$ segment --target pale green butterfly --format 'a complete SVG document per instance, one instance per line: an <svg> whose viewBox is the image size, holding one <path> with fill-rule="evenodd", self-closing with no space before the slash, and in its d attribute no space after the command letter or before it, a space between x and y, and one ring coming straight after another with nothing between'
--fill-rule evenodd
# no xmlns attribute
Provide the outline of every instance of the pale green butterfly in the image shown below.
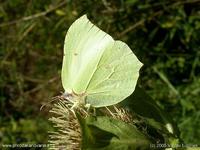
<svg viewBox="0 0 200 150"><path fill-rule="evenodd" d="M62 80L62 84L65 91L64 96L75 106L84 106L89 105L93 107L100 107L112 105L116 104L123 100L127 97L134 91L139 75L139 71L142 66L142 64L133 53L129 47L124 42L120 41L116 41L109 35L100 29L89 21L86 14L75 21L70 27L67 33L65 38L64 49L64 53L61 76Z"/></svg>

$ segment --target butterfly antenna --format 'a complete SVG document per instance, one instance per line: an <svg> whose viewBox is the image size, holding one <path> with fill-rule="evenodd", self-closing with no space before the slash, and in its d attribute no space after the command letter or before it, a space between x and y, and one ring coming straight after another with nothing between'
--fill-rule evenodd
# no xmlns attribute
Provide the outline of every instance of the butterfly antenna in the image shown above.
<svg viewBox="0 0 200 150"><path fill-rule="evenodd" d="M46 104L49 104L53 102L54 101L59 100L60 96L56 96L52 98L52 100L44 104L40 107L40 111L46 106L48 105Z"/></svg>

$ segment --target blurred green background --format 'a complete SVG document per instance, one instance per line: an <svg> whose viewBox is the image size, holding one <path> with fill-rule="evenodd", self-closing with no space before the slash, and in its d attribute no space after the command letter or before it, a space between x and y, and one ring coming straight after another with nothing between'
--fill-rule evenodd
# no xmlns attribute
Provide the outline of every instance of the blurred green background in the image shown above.
<svg viewBox="0 0 200 150"><path fill-rule="evenodd" d="M144 64L139 83L156 101L159 105L169 113L177 123L181 132L181 136L185 143L190 144L200 144L200 41L199 37L200 33L200 0L92 0L50 0L46 1L32 0L27 1L19 0L1 0L0 3L0 144L19 143L47 143L48 135L48 130L52 130L51 124L48 121L48 115L49 105L40 111L41 105L48 102L53 96L58 95L63 91L61 84L60 77L64 39L67 30L73 21L82 15L87 14L89 19L94 23L114 37L114 39L119 39L127 43L138 57Z"/></svg>

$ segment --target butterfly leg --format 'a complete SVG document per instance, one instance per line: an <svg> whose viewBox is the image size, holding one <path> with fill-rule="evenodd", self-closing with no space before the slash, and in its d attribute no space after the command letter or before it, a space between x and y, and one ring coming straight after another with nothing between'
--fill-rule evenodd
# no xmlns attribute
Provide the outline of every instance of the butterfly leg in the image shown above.
<svg viewBox="0 0 200 150"><path fill-rule="evenodd" d="M86 104L85 106L88 113L91 107L91 104Z"/></svg>
<svg viewBox="0 0 200 150"><path fill-rule="evenodd" d="M96 110L97 109L93 108L93 115L96 116Z"/></svg>

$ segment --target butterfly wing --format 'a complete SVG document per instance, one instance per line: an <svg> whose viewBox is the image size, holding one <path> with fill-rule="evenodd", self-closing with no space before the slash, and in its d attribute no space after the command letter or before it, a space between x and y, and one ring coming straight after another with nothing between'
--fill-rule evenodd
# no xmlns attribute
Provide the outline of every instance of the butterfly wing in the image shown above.
<svg viewBox="0 0 200 150"><path fill-rule="evenodd" d="M97 67L97 69L94 74L87 89L87 93L88 95L86 101L86 102L90 104L94 107L99 107L112 105L118 103L123 100L127 97L134 91L139 75L139 71L142 66L142 64L133 53L129 47L124 42L120 41L115 41L113 45L109 45L104 52Z"/></svg>
<svg viewBox="0 0 200 150"><path fill-rule="evenodd" d="M65 39L64 52L63 63L61 76L63 85L65 92L70 93L73 91L78 94L86 93L87 97L86 99L86 103L90 104L94 107L109 106L117 103L121 101L130 95L134 91L137 81L139 74L139 69L141 68L142 64L133 53L129 47L124 43L120 41L114 41L111 36L107 34L94 25L87 19L86 14L74 22L71 26L68 31Z"/></svg>
<svg viewBox="0 0 200 150"><path fill-rule="evenodd" d="M70 93L73 91L78 94L83 93L85 92L92 77L97 68L97 66L106 48L114 43L114 41L111 36L110 36L95 26L87 19L86 15L84 15L74 22L70 27L67 33L65 40L64 49L64 53L61 76L62 82L65 92Z"/></svg>

